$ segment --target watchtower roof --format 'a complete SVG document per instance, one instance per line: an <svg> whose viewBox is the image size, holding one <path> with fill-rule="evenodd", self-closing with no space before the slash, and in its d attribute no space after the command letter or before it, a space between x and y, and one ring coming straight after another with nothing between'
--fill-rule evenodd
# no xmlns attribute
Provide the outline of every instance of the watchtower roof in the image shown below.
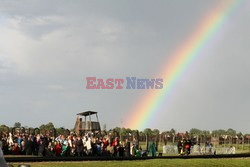
<svg viewBox="0 0 250 167"><path fill-rule="evenodd" d="M97 114L97 112L93 111L86 111L84 112L78 113L77 115L83 116L87 116L95 114Z"/></svg>

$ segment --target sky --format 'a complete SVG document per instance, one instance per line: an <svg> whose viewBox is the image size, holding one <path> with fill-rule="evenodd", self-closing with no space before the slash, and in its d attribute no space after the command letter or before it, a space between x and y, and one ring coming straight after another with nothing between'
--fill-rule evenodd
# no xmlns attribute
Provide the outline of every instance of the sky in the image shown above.
<svg viewBox="0 0 250 167"><path fill-rule="evenodd" d="M137 89L133 90L122 89L104 90L92 90L86 89L86 77L95 77L104 79L133 77L140 78L155 78L162 73L161 69L168 64L173 52L189 37L208 12L212 11L223 1L199 0L139 0L135 1L131 0L77 0L73 1L61 0L22 0L0 0L0 124L11 126L16 122L21 122L23 126L30 126L35 127L51 122L57 127L73 128L77 113L89 110L97 111L101 125L106 124L108 129L123 125L125 121L133 117L132 109L152 90ZM179 131L184 131L194 128L207 130L232 128L245 133L250 132L250 76L250 49L249 45L250 37L250 4L247 0L233 15L209 47L200 53L177 82L168 100L168 105L161 105L161 112L156 112L152 119L150 128L156 128L162 131L173 128Z"/></svg>

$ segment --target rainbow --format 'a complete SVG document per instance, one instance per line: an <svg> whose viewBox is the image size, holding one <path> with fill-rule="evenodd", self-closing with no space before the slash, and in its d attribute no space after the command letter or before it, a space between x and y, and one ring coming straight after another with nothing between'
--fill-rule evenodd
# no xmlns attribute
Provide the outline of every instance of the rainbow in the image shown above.
<svg viewBox="0 0 250 167"><path fill-rule="evenodd" d="M125 121L124 127L142 130L147 127L152 120L152 116L160 110L161 104L166 103L166 98L170 93L173 89L177 82L185 72L188 66L199 56L201 51L217 36L222 29L223 25L228 21L228 19L237 8L238 8L241 1L239 0L232 0L228 1L222 1L217 7L206 14L202 21L188 39L173 53L170 60L168 60L168 63L162 71L164 72L164 82L167 82L167 86L159 92L157 91L151 91L131 112L131 117Z"/></svg>

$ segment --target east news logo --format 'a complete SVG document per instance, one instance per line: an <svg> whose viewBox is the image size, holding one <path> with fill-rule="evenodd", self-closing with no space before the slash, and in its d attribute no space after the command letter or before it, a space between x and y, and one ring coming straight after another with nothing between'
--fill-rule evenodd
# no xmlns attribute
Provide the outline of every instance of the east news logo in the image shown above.
<svg viewBox="0 0 250 167"><path fill-rule="evenodd" d="M162 78L150 79L138 79L135 77L126 77L126 79L117 79L111 78L105 79L93 77L86 77L87 84L86 89L162 89L163 87L163 80Z"/></svg>

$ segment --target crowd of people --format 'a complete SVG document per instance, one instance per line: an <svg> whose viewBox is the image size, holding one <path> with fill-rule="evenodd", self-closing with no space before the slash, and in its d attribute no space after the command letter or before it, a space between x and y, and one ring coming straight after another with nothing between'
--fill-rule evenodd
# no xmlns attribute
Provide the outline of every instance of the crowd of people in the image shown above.
<svg viewBox="0 0 250 167"><path fill-rule="evenodd" d="M77 157L86 156L104 156L127 157L132 156L137 157L141 157L143 152L139 146L136 138L131 141L127 139L124 141L120 141L119 137L112 137L108 135L101 137L94 137L91 133L87 133L83 136L79 136L74 134L67 135L61 135L54 137L48 135L44 135L40 134L34 135L21 134L13 135L10 133L8 134L1 134L0 140L2 147L3 153L6 155L10 154L13 155L27 155L50 156L79 156Z"/></svg>
<svg viewBox="0 0 250 167"><path fill-rule="evenodd" d="M185 138L181 140L178 140L177 144L178 154L181 155L189 155L191 150L191 148L193 145L194 144L191 139L187 138Z"/></svg>
<svg viewBox="0 0 250 167"><path fill-rule="evenodd" d="M188 138L183 138L182 140L178 140L177 144L178 154L181 155L189 155L195 144L197 145L198 150L199 154L202 155L206 154L209 155L215 155L216 153L216 152L215 148L214 148L212 143L207 141L207 143L206 141L204 148L203 146L202 148L200 143L196 144L196 142L195 141Z"/></svg>

